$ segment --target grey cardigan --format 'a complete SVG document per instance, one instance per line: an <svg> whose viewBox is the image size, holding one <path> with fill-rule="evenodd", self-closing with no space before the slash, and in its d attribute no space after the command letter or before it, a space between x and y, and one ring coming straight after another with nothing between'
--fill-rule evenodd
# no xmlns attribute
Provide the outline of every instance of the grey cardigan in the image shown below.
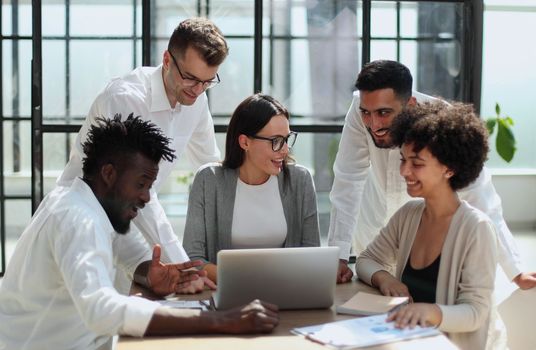
<svg viewBox="0 0 536 350"><path fill-rule="evenodd" d="M231 242L231 233L234 205L238 176L238 169L223 168L220 164L211 163L200 169L195 176L189 196L187 216L186 220L183 245L190 259L198 259L217 264L217 251L224 249L232 249ZM320 242L317 209L316 194L312 178L306 167L290 164L288 168L288 177L282 171L278 176L278 184L287 226L287 236L283 247L319 246Z"/></svg>

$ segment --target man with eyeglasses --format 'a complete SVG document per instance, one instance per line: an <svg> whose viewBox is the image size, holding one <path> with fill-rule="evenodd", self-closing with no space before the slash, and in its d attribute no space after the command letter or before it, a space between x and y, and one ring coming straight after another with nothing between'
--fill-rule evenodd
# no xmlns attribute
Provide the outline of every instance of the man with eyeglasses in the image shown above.
<svg viewBox="0 0 536 350"><path fill-rule="evenodd" d="M216 143L213 123L205 91L219 83L218 69L228 54L228 46L222 33L210 20L203 18L191 18L182 22L176 27L169 40L168 47L163 54L162 64L157 67L140 67L125 76L112 80L96 98L78 135L65 170L57 181L58 187L68 187L74 179L81 176L83 154L82 145L89 129L98 117L108 118L119 113L125 117L132 113L156 124L171 141L171 147L176 150L177 160L186 155L195 170L203 164L220 160L220 152ZM135 225L141 232L150 245L160 244L162 248L162 260L167 263L177 263L189 260L176 235L156 195L178 161L160 163L160 171L151 191L151 200L134 220ZM127 281L123 281L119 288L125 291Z"/></svg>

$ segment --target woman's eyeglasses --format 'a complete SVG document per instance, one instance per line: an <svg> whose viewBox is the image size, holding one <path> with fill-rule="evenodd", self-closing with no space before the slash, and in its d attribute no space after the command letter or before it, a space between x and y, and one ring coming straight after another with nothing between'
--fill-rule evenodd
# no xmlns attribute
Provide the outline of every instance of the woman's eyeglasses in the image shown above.
<svg viewBox="0 0 536 350"><path fill-rule="evenodd" d="M272 149L275 153L276 152L280 151L283 147L286 142L287 145L290 150L293 146L296 140L298 134L295 132L291 132L286 136L281 136L267 137L257 136L255 135L250 137L254 139L258 139L262 140L271 141L272 145Z"/></svg>

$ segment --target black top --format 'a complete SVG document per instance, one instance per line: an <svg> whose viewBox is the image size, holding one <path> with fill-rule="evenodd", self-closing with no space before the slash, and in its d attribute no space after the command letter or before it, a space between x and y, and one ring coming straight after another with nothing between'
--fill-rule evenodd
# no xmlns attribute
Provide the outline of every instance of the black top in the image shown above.
<svg viewBox="0 0 536 350"><path fill-rule="evenodd" d="M416 269L412 268L409 259L402 274L402 281L408 288L411 296L414 302L436 303L436 293L437 277L439 269L441 253L431 265L421 269Z"/></svg>

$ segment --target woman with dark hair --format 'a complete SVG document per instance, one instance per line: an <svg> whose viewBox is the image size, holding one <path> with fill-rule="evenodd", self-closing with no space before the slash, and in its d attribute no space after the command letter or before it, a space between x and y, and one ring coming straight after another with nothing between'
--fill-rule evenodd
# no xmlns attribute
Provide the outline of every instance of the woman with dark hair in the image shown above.
<svg viewBox="0 0 536 350"><path fill-rule="evenodd" d="M313 180L307 169L292 162L288 152L296 140L297 134L289 129L289 112L277 101L268 95L256 94L247 98L237 107L232 116L227 131L225 157L221 164L207 164L197 172L190 191L183 245L191 259L200 259L206 262L204 266L209 278L216 282L217 252L222 249L320 246L316 197Z"/></svg>
<svg viewBox="0 0 536 350"><path fill-rule="evenodd" d="M450 105L440 102L435 104L425 104L407 110L394 120L391 131L394 144L401 147L400 173L406 181L408 195L422 199L411 201L399 209L357 260L356 271L359 278L369 284L378 288L382 294L393 296L409 296L413 302L388 315L388 321L394 321L397 327L434 326L447 333L450 339L462 349L484 349L493 346L495 339L487 339L490 322L495 320L496 312L492 298L497 260L495 229L489 218L482 212L459 199L456 191L467 186L477 178L487 157L488 148L486 128L469 105L457 104Z"/></svg>

